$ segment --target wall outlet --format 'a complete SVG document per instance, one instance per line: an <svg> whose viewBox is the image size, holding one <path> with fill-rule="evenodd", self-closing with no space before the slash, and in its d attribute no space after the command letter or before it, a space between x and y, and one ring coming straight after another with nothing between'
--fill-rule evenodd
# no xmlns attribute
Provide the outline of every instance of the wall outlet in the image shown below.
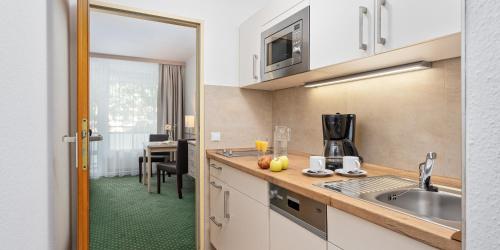
<svg viewBox="0 0 500 250"><path fill-rule="evenodd" d="M221 133L219 132L211 132L211 141L220 141L221 139Z"/></svg>

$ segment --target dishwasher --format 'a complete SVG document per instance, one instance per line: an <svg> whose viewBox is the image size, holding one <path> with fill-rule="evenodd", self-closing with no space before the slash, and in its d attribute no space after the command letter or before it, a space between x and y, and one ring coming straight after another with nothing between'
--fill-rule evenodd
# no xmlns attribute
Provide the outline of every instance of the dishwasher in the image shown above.
<svg viewBox="0 0 500 250"><path fill-rule="evenodd" d="M301 250L305 249L312 250L320 249L323 250L327 249L327 210L326 205L276 185L270 184L270 228L270 250Z"/></svg>

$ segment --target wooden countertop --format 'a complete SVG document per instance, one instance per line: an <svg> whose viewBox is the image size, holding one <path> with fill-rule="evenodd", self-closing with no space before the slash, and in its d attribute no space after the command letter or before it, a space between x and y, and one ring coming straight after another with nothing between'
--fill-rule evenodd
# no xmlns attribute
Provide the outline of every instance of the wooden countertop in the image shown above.
<svg viewBox="0 0 500 250"><path fill-rule="evenodd" d="M299 153L289 154L289 168L281 172L273 172L261 169L257 165L257 161L255 156L228 158L218 154L213 150L207 150L207 158L215 160L262 179L313 199L351 214L430 245L442 249L461 249L461 242L452 239L452 235L458 231L437 224L419 219L415 217L374 204L313 185L322 182L349 179L349 178L336 175L329 177L321 178L307 177L300 172L309 165L308 155ZM364 163L362 168L368 172L368 176L389 175L394 175L411 179L417 180L418 174L414 172L407 171ZM459 188L461 185L460 180L449 178L433 176L433 183L450 187Z"/></svg>

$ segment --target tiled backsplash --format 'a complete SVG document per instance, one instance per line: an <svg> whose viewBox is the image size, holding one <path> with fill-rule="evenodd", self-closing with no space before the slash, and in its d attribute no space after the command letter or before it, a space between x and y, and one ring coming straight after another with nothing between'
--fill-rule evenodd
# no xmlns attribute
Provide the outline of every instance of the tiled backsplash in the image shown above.
<svg viewBox="0 0 500 250"><path fill-rule="evenodd" d="M256 137L267 137L271 139L273 125L284 125L292 128L292 137L289 146L290 150L301 151L313 154L322 154L322 137L321 114L354 113L357 117L356 142L359 152L367 162L390 167L416 171L420 162L424 161L426 152L431 151L437 152L438 158L433 174L459 178L461 174L461 104L460 59L456 58L433 63L433 69L376 78L353 82L316 88L307 88L299 87L271 92L265 91L248 90L232 87L205 85L205 135L206 148L241 147L253 147ZM221 132L221 142L210 141L210 132Z"/></svg>
<svg viewBox="0 0 500 250"><path fill-rule="evenodd" d="M420 162L424 161L426 152L431 151L437 152L438 158L433 174L457 178L461 176L461 104L460 59L456 58L433 63L432 69L353 82L311 89L300 87L287 89L273 92L273 124L290 126L292 130L290 149L316 154L322 154L322 135L321 114L353 113L357 115L356 144L360 153L368 163L416 171Z"/></svg>
<svg viewBox="0 0 500 250"><path fill-rule="evenodd" d="M207 149L214 148L245 147L254 147L254 142L257 137L266 137L271 139L272 133L272 93L265 91L249 90L233 87L209 85L205 85L205 144ZM214 142L210 140L210 132L221 132L221 142Z"/></svg>

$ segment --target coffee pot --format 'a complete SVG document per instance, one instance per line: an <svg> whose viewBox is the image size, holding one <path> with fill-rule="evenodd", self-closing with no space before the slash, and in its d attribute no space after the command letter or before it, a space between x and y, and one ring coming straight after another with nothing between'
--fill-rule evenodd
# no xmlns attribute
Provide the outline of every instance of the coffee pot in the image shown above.
<svg viewBox="0 0 500 250"><path fill-rule="evenodd" d="M324 155L326 159L326 168L333 170L340 168L342 168L343 160L343 156L359 156L361 161L362 159L359 155L354 142L355 136L356 114L343 114L337 113L335 114L326 114L322 115L323 136L324 144Z"/></svg>

